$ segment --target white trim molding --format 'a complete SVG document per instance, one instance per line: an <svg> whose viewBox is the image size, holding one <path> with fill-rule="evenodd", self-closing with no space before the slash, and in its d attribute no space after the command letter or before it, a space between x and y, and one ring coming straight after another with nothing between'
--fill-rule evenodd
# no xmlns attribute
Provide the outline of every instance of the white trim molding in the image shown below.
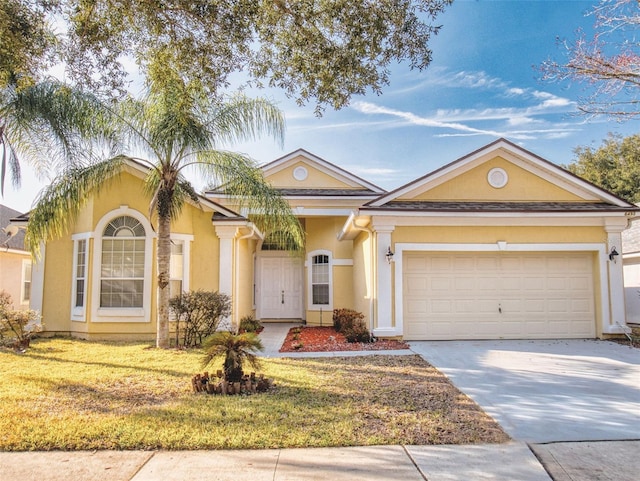
<svg viewBox="0 0 640 481"><path fill-rule="evenodd" d="M386 255L389 248L393 249L391 235L394 230L394 226L375 226L376 249L377 295L377 321L372 334L377 337L389 337L402 335L402 325L397 323L393 326L392 293L393 288L392 277L392 266L387 260Z"/></svg>
<svg viewBox="0 0 640 481"><path fill-rule="evenodd" d="M22 259L21 274L20 302L21 306L28 306L30 302L32 289L33 267L32 258L27 259ZM28 277L29 289L29 293L28 297L25 295L27 290L26 287L27 281Z"/></svg>
<svg viewBox="0 0 640 481"><path fill-rule="evenodd" d="M88 280L90 260L90 244L89 240L95 235L91 232L86 232L72 235L73 247L73 256L71 278L71 312L70 317L72 321L81 322L86 322L86 318L87 300L90 294L88 291L89 284ZM84 279L84 293L82 306L76 306L77 294L77 286L78 252L80 241L85 241L85 253L83 279Z"/></svg>

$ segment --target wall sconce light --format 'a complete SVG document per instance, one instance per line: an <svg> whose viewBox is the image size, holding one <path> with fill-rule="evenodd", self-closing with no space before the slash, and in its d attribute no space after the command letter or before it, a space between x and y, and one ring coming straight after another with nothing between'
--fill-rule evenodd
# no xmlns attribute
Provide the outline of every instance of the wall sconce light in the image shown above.
<svg viewBox="0 0 640 481"><path fill-rule="evenodd" d="M394 252L392 252L390 247L389 245L387 252L385 256L386 256L387 262L390 264L392 262L394 254Z"/></svg>
<svg viewBox="0 0 640 481"><path fill-rule="evenodd" d="M609 254L609 260L614 262L614 263L616 262L616 258L619 254L617 251L615 246L613 246Z"/></svg>

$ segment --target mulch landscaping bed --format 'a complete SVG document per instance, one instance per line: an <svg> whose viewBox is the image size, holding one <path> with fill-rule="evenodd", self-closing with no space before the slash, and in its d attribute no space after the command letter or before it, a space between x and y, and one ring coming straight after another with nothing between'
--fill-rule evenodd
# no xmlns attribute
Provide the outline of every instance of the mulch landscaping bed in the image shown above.
<svg viewBox="0 0 640 481"><path fill-rule="evenodd" d="M369 351L388 350L409 349L409 345L405 342L396 340L379 339L374 342L368 343L349 343L342 334L337 332L333 327L315 327L303 326L305 327L291 328L279 352L320 352L343 351Z"/></svg>

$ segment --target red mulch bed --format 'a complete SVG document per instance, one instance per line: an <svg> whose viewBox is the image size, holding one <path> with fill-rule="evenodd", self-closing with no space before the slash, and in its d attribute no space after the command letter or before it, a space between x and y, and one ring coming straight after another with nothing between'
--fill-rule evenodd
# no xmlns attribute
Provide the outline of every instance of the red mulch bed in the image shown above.
<svg viewBox="0 0 640 481"><path fill-rule="evenodd" d="M318 352L341 351L367 351L388 350L409 349L409 345L403 341L380 339L370 343L349 343L342 334L337 332L333 327L305 327L291 328L279 352Z"/></svg>

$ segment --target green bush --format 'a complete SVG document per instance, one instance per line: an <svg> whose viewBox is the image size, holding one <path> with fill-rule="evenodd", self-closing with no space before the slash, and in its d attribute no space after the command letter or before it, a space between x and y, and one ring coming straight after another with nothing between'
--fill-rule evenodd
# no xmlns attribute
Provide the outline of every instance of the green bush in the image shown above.
<svg viewBox="0 0 640 481"><path fill-rule="evenodd" d="M342 331L343 334L348 342L353 343L357 342L368 343L373 341L372 337L364 322L352 324L348 329Z"/></svg>
<svg viewBox="0 0 640 481"><path fill-rule="evenodd" d="M193 347L202 345L203 340L217 331L223 319L229 316L231 312L231 301L230 296L217 292L198 290L183 293L170 299L169 306L175 320L175 337L176 346Z"/></svg>
<svg viewBox="0 0 640 481"><path fill-rule="evenodd" d="M344 329L348 329L352 324L358 320L364 323L364 315L357 311L350 309L333 309L333 323L334 327L337 332L343 332Z"/></svg>
<svg viewBox="0 0 640 481"><path fill-rule="evenodd" d="M335 309L333 312L333 323L336 331L342 333L348 342L372 342L372 338L365 324L364 315L357 311L349 309Z"/></svg>
<svg viewBox="0 0 640 481"><path fill-rule="evenodd" d="M262 324L252 315L244 316L240 321L239 330L243 332L257 332L262 328Z"/></svg>

